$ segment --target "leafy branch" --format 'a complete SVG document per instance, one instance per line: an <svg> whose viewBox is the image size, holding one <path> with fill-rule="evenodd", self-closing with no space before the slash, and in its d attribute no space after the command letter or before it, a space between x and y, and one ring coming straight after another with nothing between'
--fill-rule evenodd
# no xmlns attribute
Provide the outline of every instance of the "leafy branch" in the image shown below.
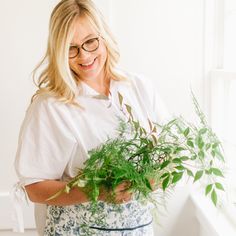
<svg viewBox="0 0 236 236"><path fill-rule="evenodd" d="M136 200L145 199L150 199L150 194L153 190L149 180L154 180L155 186L165 191L174 186L185 176L191 177L194 183L204 178L208 180L205 189L205 194L210 196L213 203L217 205L218 199L217 195L218 191L224 191L223 184L218 180L224 176L221 166L224 161L222 146L219 140L207 123L204 115L195 97L192 92L192 98L196 113L200 121L198 126L188 122L183 117L177 117L162 125L155 123L148 119L147 124L148 129L143 127L134 117L131 106L125 103L122 95L118 93L121 110L126 116L127 120L119 118L118 135L115 139L109 139L100 146L88 152L90 157L85 163L84 170L79 170L77 175L67 184L65 188L51 197L50 199L57 197L64 192L69 193L72 188L77 187L83 188L92 202L96 204L102 188L105 188L109 194L108 200L112 202L114 198L114 190L118 185L124 181L130 181L130 189L134 194Z"/></svg>

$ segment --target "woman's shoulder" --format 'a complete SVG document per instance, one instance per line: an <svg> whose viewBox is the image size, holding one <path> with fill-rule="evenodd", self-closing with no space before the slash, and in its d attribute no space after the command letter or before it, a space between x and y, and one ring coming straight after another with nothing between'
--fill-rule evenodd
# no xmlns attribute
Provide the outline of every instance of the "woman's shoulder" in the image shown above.
<svg viewBox="0 0 236 236"><path fill-rule="evenodd" d="M138 85L136 86L151 84L151 79L149 77L142 73L139 73L131 71L121 69L117 69L117 72L123 76L124 77L125 77L127 82L131 82L134 85Z"/></svg>
<svg viewBox="0 0 236 236"><path fill-rule="evenodd" d="M32 114L33 113L37 114L38 113L44 113L51 114L59 110L59 106L60 108L62 105L62 103L58 101L59 100L54 97L50 96L47 94L39 94L33 98L31 102L27 108L26 113Z"/></svg>
<svg viewBox="0 0 236 236"><path fill-rule="evenodd" d="M119 73L128 80L125 80L130 83L133 89L136 90L140 91L144 93L149 93L154 89L154 85L152 80L147 76L144 74L130 71L120 70L119 69Z"/></svg>

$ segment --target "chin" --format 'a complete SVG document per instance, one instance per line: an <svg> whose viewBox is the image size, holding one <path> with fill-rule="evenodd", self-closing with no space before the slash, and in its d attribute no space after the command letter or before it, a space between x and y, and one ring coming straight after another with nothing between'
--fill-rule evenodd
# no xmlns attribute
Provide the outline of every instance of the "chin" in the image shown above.
<svg viewBox="0 0 236 236"><path fill-rule="evenodd" d="M102 68L97 68L97 69L93 71L89 71L81 73L80 72L80 77L86 79L94 79L98 77L101 73L103 71L104 67Z"/></svg>

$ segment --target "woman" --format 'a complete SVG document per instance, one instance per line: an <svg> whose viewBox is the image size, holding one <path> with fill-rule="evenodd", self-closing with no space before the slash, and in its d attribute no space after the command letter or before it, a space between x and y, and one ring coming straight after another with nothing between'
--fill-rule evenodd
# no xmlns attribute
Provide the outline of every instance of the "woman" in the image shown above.
<svg viewBox="0 0 236 236"><path fill-rule="evenodd" d="M122 235L149 236L153 235L152 228L152 219L149 206L145 206L132 199L132 193L128 191L128 183L124 182L115 189L115 203L120 204L121 208L120 212L115 211L112 204L106 202L107 193L103 191L99 198L99 207L104 210L102 215L91 215L91 204L82 188L75 188L68 194L64 194L47 202L47 199L65 186L67 181L77 174L77 169L83 167L83 163L88 157L88 151L107 140L107 136L115 138L118 121L116 116L122 116L117 95L119 91L123 96L125 101L132 106L134 116L145 125L148 117L156 121L160 122L167 117L163 106L150 84L138 76L119 71L116 67L119 57L117 46L107 25L98 10L90 0L62 0L54 9L51 16L47 51L43 60L36 69L46 65L39 77L38 90L32 99L21 128L15 164L21 187L25 190L29 198L36 206L36 223L40 235Z"/></svg>

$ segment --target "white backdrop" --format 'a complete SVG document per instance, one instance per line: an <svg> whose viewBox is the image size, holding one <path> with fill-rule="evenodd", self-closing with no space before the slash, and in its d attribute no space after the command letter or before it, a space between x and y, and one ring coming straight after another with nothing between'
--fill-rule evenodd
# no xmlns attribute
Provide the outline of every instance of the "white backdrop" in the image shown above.
<svg viewBox="0 0 236 236"><path fill-rule="evenodd" d="M190 85L193 89L203 106L206 99L204 92L204 14L204 0L114 0L95 0L106 16L119 43L122 56L120 66L131 71L145 74L153 80L171 113L180 114L192 118L192 106L190 96ZM1 147L0 152L1 157L0 174L0 220L0 229L9 228L11 224L8 192L16 179L13 167L19 130L26 108L35 89L31 77L31 72L42 56L45 49L47 36L49 15L57 0L11 0L0 0L0 27L1 31L0 44L1 55L0 60L0 73L1 83L0 90L1 96L0 105L1 109L0 136ZM188 193L188 189L184 190L181 186L176 192L175 198L169 202L171 215L163 219L164 228L159 228L157 235L169 235L174 230L183 231L178 223L182 219L189 219L193 229L191 236L198 235L196 219L190 215L191 207L184 213L183 209ZM32 219L26 222L27 227L33 227ZM26 219L32 218L31 213L26 213ZM186 236L190 234L185 230Z"/></svg>

